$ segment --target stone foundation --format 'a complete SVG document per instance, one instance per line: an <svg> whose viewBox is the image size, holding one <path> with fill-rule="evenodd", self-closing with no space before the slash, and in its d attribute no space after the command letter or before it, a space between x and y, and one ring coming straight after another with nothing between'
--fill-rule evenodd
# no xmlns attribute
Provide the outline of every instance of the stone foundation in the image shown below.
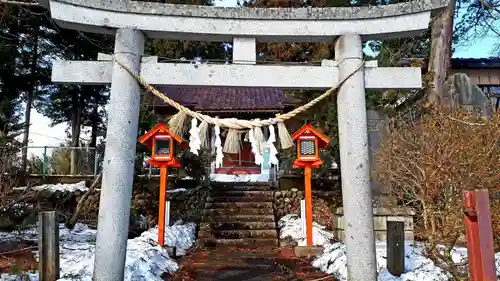
<svg viewBox="0 0 500 281"><path fill-rule="evenodd" d="M22 225L28 225L36 223L37 219L37 213L40 211L55 210L61 214L60 218L60 222L64 222L66 218L74 212L79 201L85 192L78 190L73 192L65 191L57 191L53 192L46 190L41 191L31 191L25 194L25 191L13 191L4 198L0 205L4 206L0 211L0 230L10 231L16 229ZM190 188L183 192L169 193L166 198L171 202L171 224L178 220L199 222L201 218L202 212L208 193L207 188ZM131 227L134 228L133 222L142 216L147 218L150 227L156 224L156 219L158 212L158 185L153 182L145 187L140 184L134 188L133 195L131 199L132 210L131 211ZM96 224L99 210L100 196L100 190L98 189L90 193L82 207L78 220Z"/></svg>
<svg viewBox="0 0 500 281"><path fill-rule="evenodd" d="M273 202L276 220L278 221L285 215L292 212L296 211L298 205L300 209L300 202L304 197L304 191L300 191L296 188L292 188L291 190L279 190L274 192L274 198Z"/></svg>
<svg viewBox="0 0 500 281"><path fill-rule="evenodd" d="M304 191L296 188L292 188L288 190L285 189L274 191L273 205L277 222L284 216L288 214L293 213L300 215L300 200L304 200ZM316 220L320 214L317 212L319 206L325 206L325 209L320 209L324 212L331 213L333 208L341 205L341 197L340 192L317 190L313 190L312 195L313 207L316 211L313 211L313 216ZM318 221L316 222L331 226L331 219L327 222L323 221Z"/></svg>
<svg viewBox="0 0 500 281"><path fill-rule="evenodd" d="M378 241L386 241L386 224L388 220L395 220L404 221L405 225L405 240L414 240L414 229L413 216L415 215L415 211L413 209L405 208L373 208L373 219L374 223L375 239ZM344 241L344 211L342 207L335 209L333 214L334 218L333 224L334 228L334 235L336 239L340 241Z"/></svg>

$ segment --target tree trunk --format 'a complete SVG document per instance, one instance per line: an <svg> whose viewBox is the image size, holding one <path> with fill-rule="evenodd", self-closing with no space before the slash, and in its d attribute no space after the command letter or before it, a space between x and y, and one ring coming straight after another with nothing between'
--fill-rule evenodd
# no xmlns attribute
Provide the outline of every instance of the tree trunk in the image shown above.
<svg viewBox="0 0 500 281"><path fill-rule="evenodd" d="M76 89L73 95L72 121L71 122L72 132L71 139L72 137L71 144L71 158L70 175L74 175L78 173L77 169L77 165L78 153L77 149L79 146L80 127L81 123L80 108L80 104L79 95Z"/></svg>
<svg viewBox="0 0 500 281"><path fill-rule="evenodd" d="M98 123L99 119L98 114L98 106L99 108L97 93L95 97L94 95L94 102L91 115L91 140L89 146L95 148L97 144Z"/></svg>
<svg viewBox="0 0 500 281"><path fill-rule="evenodd" d="M86 191L77 204L75 211L71 217L67 220L65 225L68 229L72 230L77 222L81 211L87 199L91 193L93 193L97 186L100 185L102 178L102 174L101 172L91 185L87 191Z"/></svg>
<svg viewBox="0 0 500 281"><path fill-rule="evenodd" d="M449 5L436 16L431 24L431 47L428 70L430 77L430 85L427 91L427 101L431 104L451 105L451 97L444 96L443 85L449 75L451 67L452 45L452 38L454 18L454 13L456 4L456 0L450 0Z"/></svg>
<svg viewBox="0 0 500 281"><path fill-rule="evenodd" d="M25 120L22 146L23 144L22 153L22 165L21 169L22 173L26 173L27 167L28 150L29 136L29 131L31 119L31 113L32 105L36 88L36 76L37 70L38 48L38 26L34 27L33 38L34 42L32 55L31 68L31 74L32 82L31 80L32 86L31 84L32 89L27 93L26 100L25 116Z"/></svg>

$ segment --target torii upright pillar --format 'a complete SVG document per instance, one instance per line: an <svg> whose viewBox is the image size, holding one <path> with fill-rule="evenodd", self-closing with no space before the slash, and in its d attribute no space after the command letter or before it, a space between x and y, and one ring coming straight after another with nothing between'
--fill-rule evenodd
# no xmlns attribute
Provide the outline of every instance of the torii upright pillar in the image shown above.
<svg viewBox="0 0 500 281"><path fill-rule="evenodd" d="M140 104L140 88L136 80L125 70L115 63L113 69L109 108L109 114L103 170L102 188L100 196L100 200L94 269L94 281L124 280L124 266L126 254L133 182ZM141 31L129 29L118 29L116 33L114 54L119 60L139 74L141 58L143 52L145 39Z"/></svg>
<svg viewBox="0 0 500 281"><path fill-rule="evenodd" d="M347 259L349 280L364 281L376 280L376 263L372 199L369 176L370 175L366 110L364 69L362 68L339 88L337 100L340 158L341 166L343 203L344 211L345 242L347 251ZM360 36L356 34L347 34L339 37L335 44L335 53L336 59L339 63L339 75L341 79L353 72L363 60L362 42Z"/></svg>

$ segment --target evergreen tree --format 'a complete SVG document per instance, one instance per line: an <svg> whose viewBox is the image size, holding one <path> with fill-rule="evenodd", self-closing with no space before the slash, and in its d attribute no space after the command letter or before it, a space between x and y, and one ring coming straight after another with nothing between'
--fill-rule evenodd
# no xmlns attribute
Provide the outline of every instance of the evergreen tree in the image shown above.
<svg viewBox="0 0 500 281"><path fill-rule="evenodd" d="M111 41L104 36L88 36L76 31L61 29L51 20L49 11L39 6L22 7L17 5L4 5L4 15L2 20L3 34L0 38L0 44L2 44L2 61L6 66L1 68L2 92L7 93L1 96L6 99L8 93L14 97L17 103L25 102L25 115L23 147L23 171L26 165L28 138L30 126L30 113L33 106L44 115L51 119L54 126L60 123L70 123L72 142L73 146L78 146L81 126L91 126L92 136L91 145L95 146L97 135L104 128L105 116L101 107L106 104L108 95L105 87L62 85L53 85L50 79L52 59L96 59L98 50L97 43L108 46L112 50Z"/></svg>
<svg viewBox="0 0 500 281"><path fill-rule="evenodd" d="M80 136L82 126L90 126L92 134L90 146L95 146L97 135L105 128L105 115L102 108L107 102L109 96L109 92L107 86L71 85L52 85L47 91L46 98L38 103L38 108L42 114L50 118L53 125L64 123L69 123L71 128L71 143L74 148L80 146ZM77 31L61 29L56 29L51 39L52 44L56 47L52 56L62 59L69 60L96 60L98 52L109 52L113 47L111 36L85 34Z"/></svg>

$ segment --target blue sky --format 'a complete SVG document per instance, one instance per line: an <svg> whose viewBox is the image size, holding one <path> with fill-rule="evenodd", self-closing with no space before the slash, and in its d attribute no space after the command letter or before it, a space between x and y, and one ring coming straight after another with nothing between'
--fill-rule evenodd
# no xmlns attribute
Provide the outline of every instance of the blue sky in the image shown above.
<svg viewBox="0 0 500 281"><path fill-rule="evenodd" d="M485 58L493 56L492 51L492 46L500 40L498 37L488 36L490 37L485 37L481 40L477 40L468 46L458 46L453 56L455 58Z"/></svg>
<svg viewBox="0 0 500 281"><path fill-rule="evenodd" d="M453 55L454 58L485 58L492 57L492 46L496 43L498 43L500 39L496 36L491 35L480 40L476 40L467 46L457 46L455 53ZM215 6L230 7L237 7L237 0L214 0Z"/></svg>

